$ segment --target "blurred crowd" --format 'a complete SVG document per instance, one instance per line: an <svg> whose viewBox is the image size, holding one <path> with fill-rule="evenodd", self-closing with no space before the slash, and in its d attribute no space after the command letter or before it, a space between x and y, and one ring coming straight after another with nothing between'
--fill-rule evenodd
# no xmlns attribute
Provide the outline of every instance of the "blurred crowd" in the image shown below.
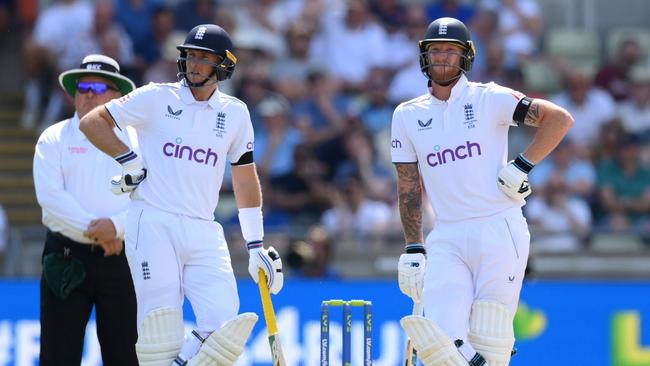
<svg viewBox="0 0 650 366"><path fill-rule="evenodd" d="M55 78L63 70L77 67L84 54L101 53L116 58L136 84L176 81L176 47L195 24L218 23L232 35L238 62L233 78L219 87L244 101L249 107L256 134L255 158L264 189L265 226L268 233L291 233L291 263L304 263L329 253L328 245L350 238L361 252L376 239L401 244L401 226L396 206L395 175L390 159L390 122L395 105L427 92L427 81L419 69L417 44L431 19L449 15L469 24L478 53L469 80L500 83L535 97L544 97L571 111L576 123L561 146L532 172L531 183L534 191L525 208L533 236L532 251L575 251L587 247L597 235L621 235L647 245L650 237L650 78L648 51L632 36L621 41L610 59L603 55L594 71L555 58L555 70L562 79L562 91L548 95L527 85L522 68L528 62L544 57L541 46L545 31L539 0L402 0L50 0L4 0L0 2L0 28L9 26L11 14L17 14L25 35L23 54L24 78L24 110L21 121L23 128L40 130L72 113L71 105L59 88ZM511 129L511 152L521 152L532 136L530 127ZM237 224L235 208L217 210L218 221ZM434 214L429 208L425 220L432 224ZM224 186L223 201L228 201L228 185ZM330 273L322 267L317 275Z"/></svg>

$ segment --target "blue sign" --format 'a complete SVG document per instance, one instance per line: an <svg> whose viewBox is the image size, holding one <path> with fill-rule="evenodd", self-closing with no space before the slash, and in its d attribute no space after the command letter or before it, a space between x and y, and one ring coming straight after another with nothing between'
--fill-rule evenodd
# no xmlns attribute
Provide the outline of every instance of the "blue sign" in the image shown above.
<svg viewBox="0 0 650 366"><path fill-rule="evenodd" d="M526 283L523 288L519 310L515 320L518 353L511 362L512 366L572 365L583 366L650 366L650 282L606 282L541 281ZM402 363L406 340L399 323L400 318L410 313L412 304L399 290L395 281L320 281L288 280L281 294L273 297L282 345L288 365L317 366L319 361L320 324L319 319L321 301L327 299L360 299L373 301L374 345L373 358L375 366L396 366ZM32 366L38 364L40 326L38 319L39 314L38 281L0 281L0 291L4 299L0 308L0 365ZM240 312L251 311L260 315L260 320L254 329L244 354L238 362L237 366L260 365L271 365L271 359L259 293L254 282L241 280L239 284L241 307ZM341 363L342 337L340 308L331 308L330 359L333 365ZM362 365L363 337L362 308L353 308L352 365ZM83 366L101 365L101 356L96 336L94 319L88 327ZM188 330L193 326L193 316L186 302L185 311Z"/></svg>

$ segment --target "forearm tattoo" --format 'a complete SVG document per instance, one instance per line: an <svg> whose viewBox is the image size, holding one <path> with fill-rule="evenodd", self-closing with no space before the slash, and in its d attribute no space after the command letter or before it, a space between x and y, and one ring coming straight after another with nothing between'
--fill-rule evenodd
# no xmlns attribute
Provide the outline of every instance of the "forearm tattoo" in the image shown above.
<svg viewBox="0 0 650 366"><path fill-rule="evenodd" d="M535 127L539 127L540 123L540 113L539 109L540 105L537 101L533 100L533 102L530 106L524 120L524 123L529 126Z"/></svg>
<svg viewBox="0 0 650 366"><path fill-rule="evenodd" d="M398 176L398 192L400 216L403 228L406 243L423 243L422 224L422 189L418 165L413 162L408 164L396 164L396 168Z"/></svg>

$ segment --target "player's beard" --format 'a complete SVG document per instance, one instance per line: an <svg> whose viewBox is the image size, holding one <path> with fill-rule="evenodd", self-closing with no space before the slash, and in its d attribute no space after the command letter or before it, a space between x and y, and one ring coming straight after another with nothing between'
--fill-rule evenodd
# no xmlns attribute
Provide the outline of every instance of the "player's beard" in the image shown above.
<svg viewBox="0 0 650 366"><path fill-rule="evenodd" d="M456 66L445 63L441 63L437 64L432 64L429 68L429 75L431 76L431 80L437 84L443 86L448 86L460 77L462 70L459 66Z"/></svg>

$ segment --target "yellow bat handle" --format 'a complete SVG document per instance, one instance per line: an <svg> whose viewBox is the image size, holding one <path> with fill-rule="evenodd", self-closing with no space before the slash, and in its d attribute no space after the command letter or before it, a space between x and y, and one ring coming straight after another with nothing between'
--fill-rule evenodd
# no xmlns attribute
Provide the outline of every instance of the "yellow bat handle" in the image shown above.
<svg viewBox="0 0 650 366"><path fill-rule="evenodd" d="M271 335L278 333L276 318L275 314L271 300L269 289L267 285L266 277L264 271L260 268L258 272L259 279L258 283L262 301L264 315L267 323L268 334Z"/></svg>

